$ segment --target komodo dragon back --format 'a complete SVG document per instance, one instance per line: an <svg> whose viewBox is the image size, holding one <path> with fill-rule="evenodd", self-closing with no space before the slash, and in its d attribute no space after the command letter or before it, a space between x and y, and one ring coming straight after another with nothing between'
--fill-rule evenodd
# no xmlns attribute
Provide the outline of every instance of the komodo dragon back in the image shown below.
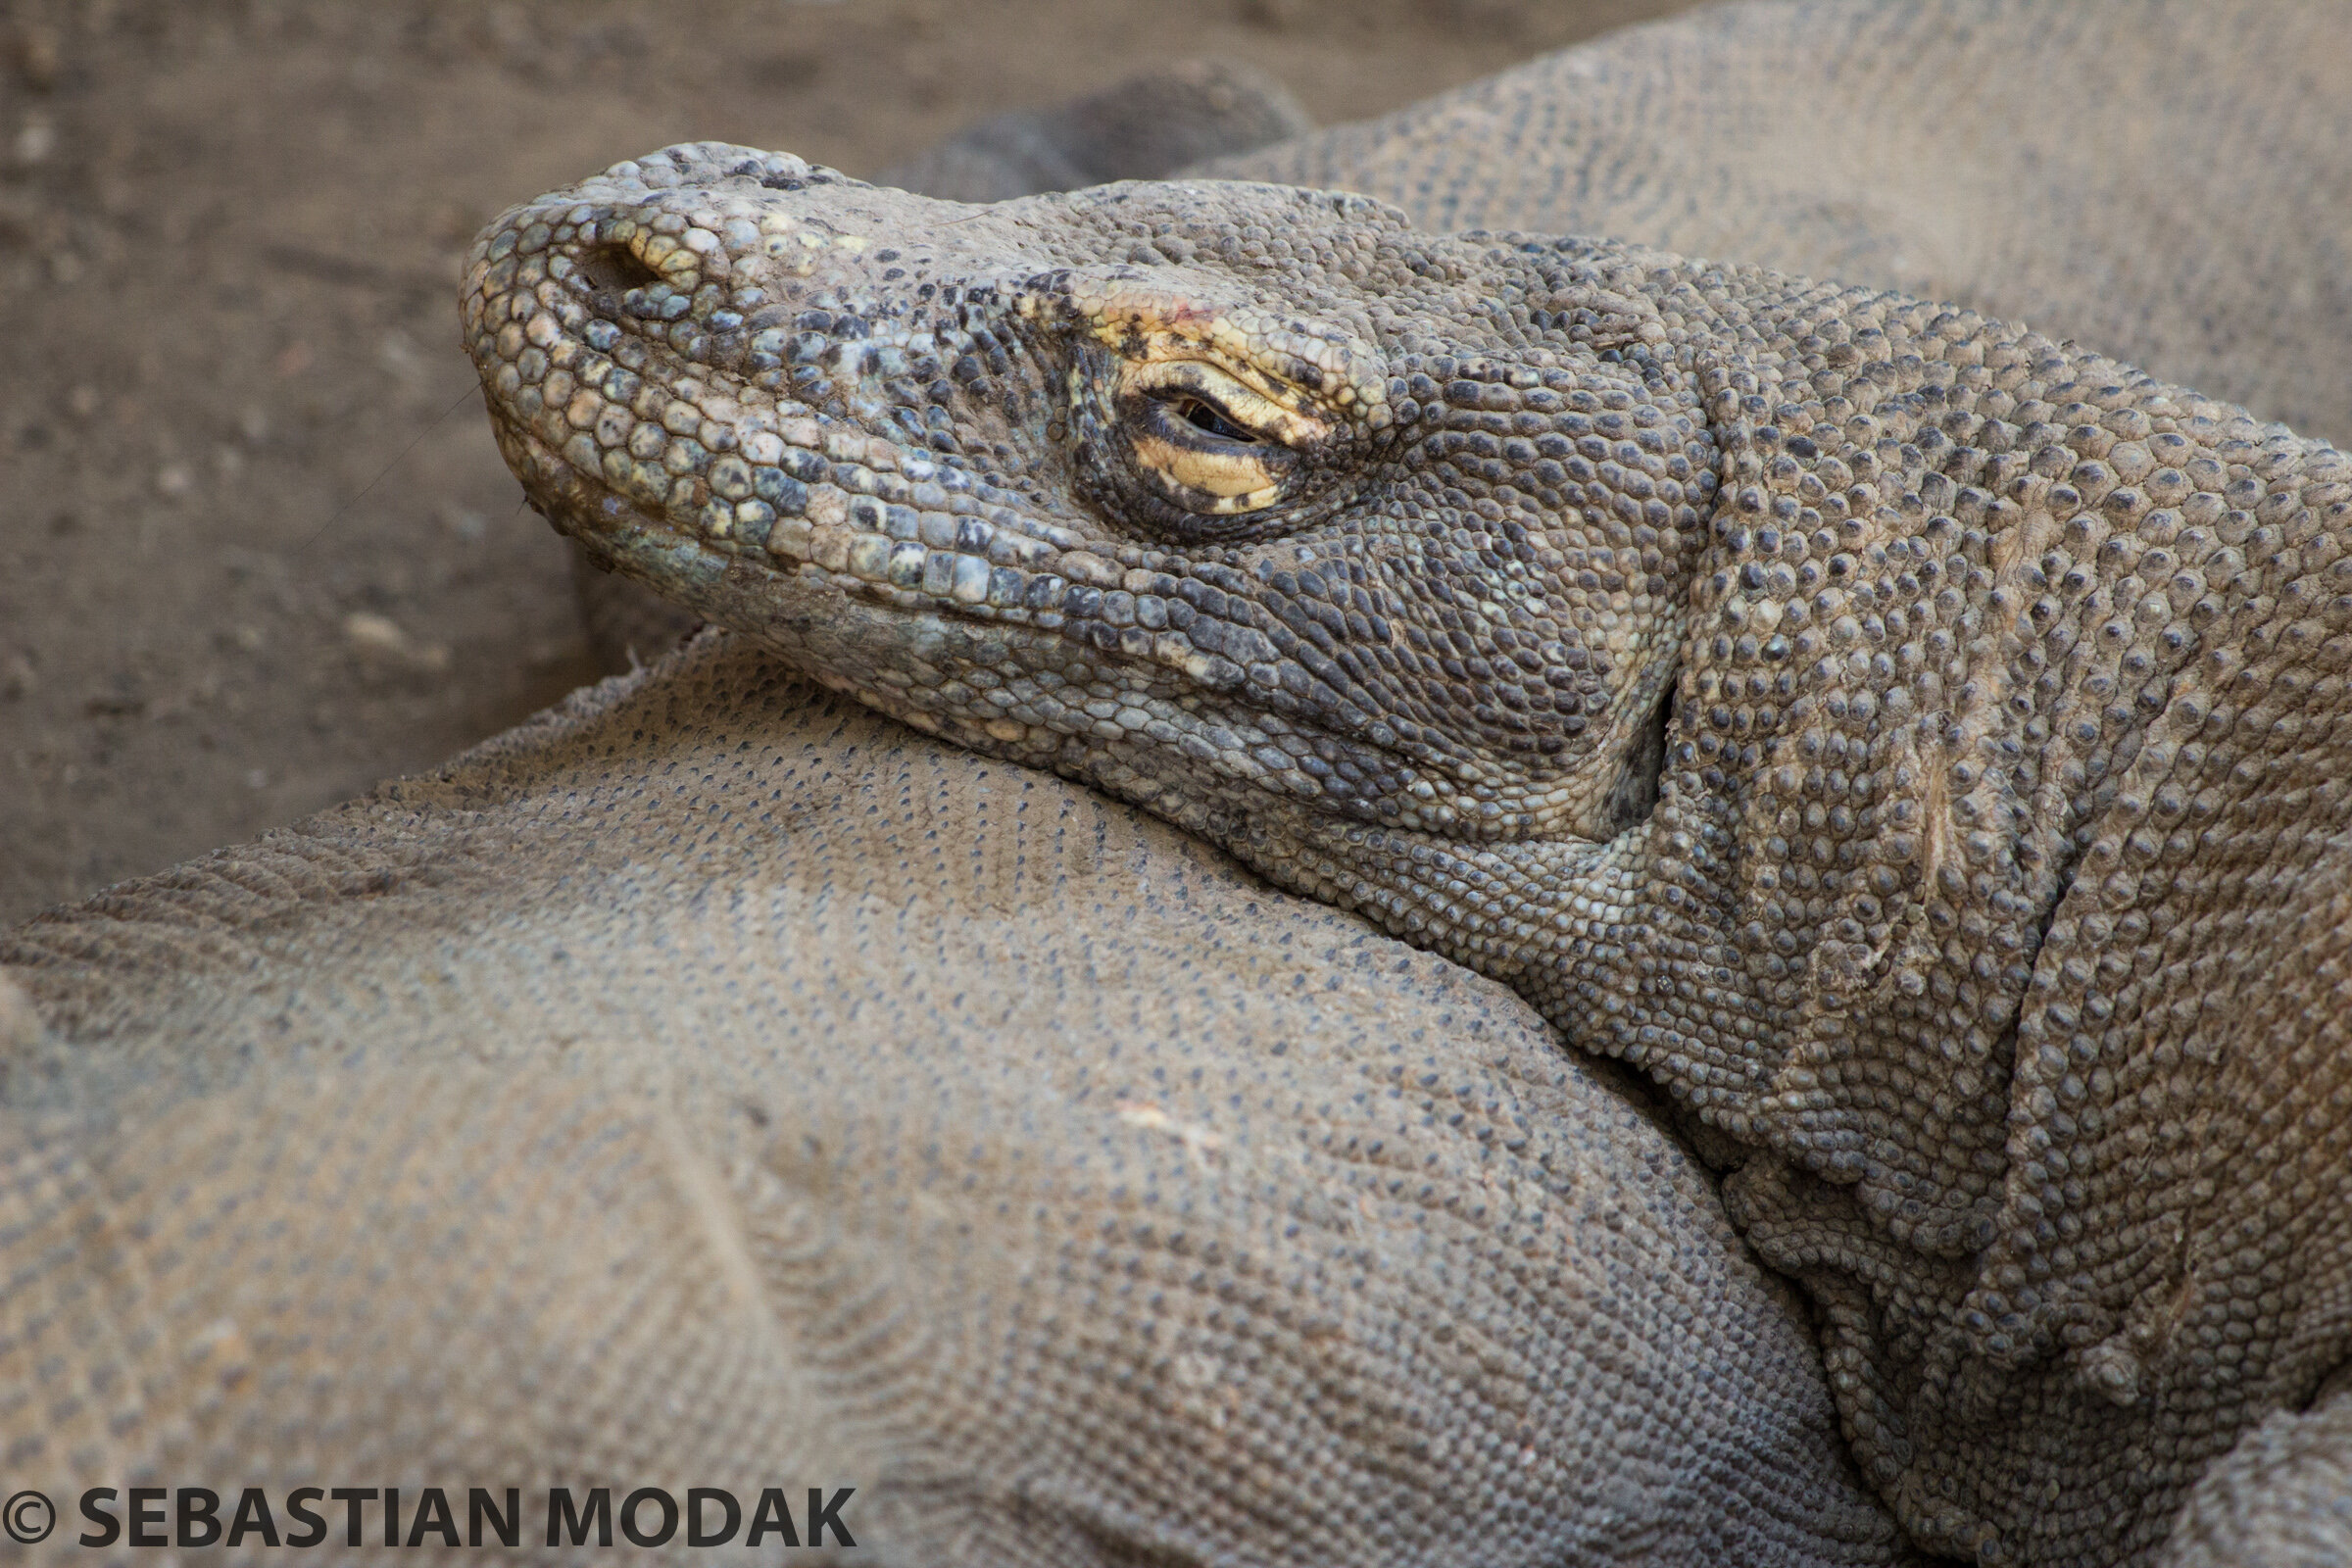
<svg viewBox="0 0 2352 1568"><path fill-rule="evenodd" d="M1712 6L1592 41L1371 122L1332 128L1203 167L1201 173L1358 191L1394 202L1433 231L1486 228L1603 235L1960 303L2071 339L2341 444L2352 435L2352 14L2334 0L1770 0Z"/></svg>
<svg viewBox="0 0 2352 1568"><path fill-rule="evenodd" d="M2352 627L2352 468L2339 453L2066 343L1914 298L1589 240L1422 232L1372 199L1269 186L1140 183L971 209L863 186L786 155L701 143L657 154L506 215L475 249L465 316L504 453L542 511L608 563L770 643L832 687L975 750L1094 783L1215 840L1266 874L1513 984L1575 1043L1640 1066L1735 1167L1726 1194L1752 1246L1812 1294L1846 1432L1868 1475L1922 1543L1994 1563L2146 1560L2198 1474L2266 1414L2300 1407L2352 1353L2344 999L2347 761L2337 732Z"/></svg>
<svg viewBox="0 0 2352 1568"><path fill-rule="evenodd" d="M0 945L6 1107L0 1110L1 1365L13 1481L65 1500L90 1486L327 1487L445 1488L462 1524L469 1486L519 1490L527 1561L614 1561L612 1552L541 1550L544 1489L729 1488L743 1500L851 1485L849 1559L916 1568L1111 1565L1890 1564L1894 1526L1851 1474L1800 1305L1740 1248L1705 1173L1604 1066L1564 1056L1517 997L1335 910L1272 891L1212 850L1102 796L933 742L808 686L749 643L710 638L639 679L588 693L445 769L28 924ZM661 1560L775 1563L778 1549L687 1550L682 1536ZM83 1551L69 1503L53 1560L141 1560ZM12 975L56 1038L31 1039Z"/></svg>

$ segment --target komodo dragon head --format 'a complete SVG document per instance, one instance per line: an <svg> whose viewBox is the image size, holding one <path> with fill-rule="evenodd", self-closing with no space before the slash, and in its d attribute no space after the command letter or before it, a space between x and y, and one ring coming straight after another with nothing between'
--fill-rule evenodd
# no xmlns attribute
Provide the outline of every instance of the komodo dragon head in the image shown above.
<svg viewBox="0 0 2352 1568"><path fill-rule="evenodd" d="M1301 811L1467 839L1606 840L1637 814L1656 776L1654 735L1715 461L1688 370L1659 354L1667 328L1574 246L1430 237L1370 200L1270 187L1145 184L972 209L862 186L791 158L704 145L671 150L509 215L478 254L467 326L507 456L545 514L618 568L787 646L812 671L905 720L990 753L1087 778L1228 841L1269 842Z"/></svg>
<svg viewBox="0 0 2352 1568"><path fill-rule="evenodd" d="M1368 199L1254 184L1132 184L970 208L864 186L790 157L704 143L656 154L505 214L472 253L464 318L503 450L540 511L598 557L920 729L1099 785L1213 838L1277 882L1349 907L1516 986L1578 1045L1624 1056L1738 1148L1725 1198L1752 1245L1813 1294L1844 1425L1866 1472L1923 1544L1988 1561L2123 1561L2151 1549L2199 1465L2352 1357L2351 1259L2324 1217L2352 1200L2346 1012L2332 992L2352 915L2352 726L2318 721L2352 705L2352 466L2331 450L2064 344L1909 298L1584 241L1422 232ZM2216 1164L2242 1147L2306 1183L2288 1205ZM2232 989L2230 953L2273 955L2283 982Z"/></svg>

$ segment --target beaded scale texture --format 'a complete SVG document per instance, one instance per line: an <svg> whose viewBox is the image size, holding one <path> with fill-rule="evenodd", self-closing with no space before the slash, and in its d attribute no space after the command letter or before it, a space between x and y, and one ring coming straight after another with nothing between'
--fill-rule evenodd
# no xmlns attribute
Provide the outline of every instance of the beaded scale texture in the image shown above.
<svg viewBox="0 0 2352 1568"><path fill-rule="evenodd" d="M2338 452L2066 344L1920 300L1587 240L1420 232L1371 199L1237 183L1132 184L972 209L864 186L788 156L698 143L630 163L501 217L473 253L464 313L503 452L541 511L605 563L777 648L817 679L943 738L1091 783L1208 837L1277 883L1330 901L1518 988L1577 1047L1624 1058L1665 1089L1726 1179L1726 1201L1748 1243L1812 1296L1846 1434L1866 1474L1923 1544L1987 1561L2096 1562L2152 1550L2200 1469L2269 1412L2302 1406L2352 1351L2344 926L2352 900L2341 714L2352 618L2352 467Z"/></svg>

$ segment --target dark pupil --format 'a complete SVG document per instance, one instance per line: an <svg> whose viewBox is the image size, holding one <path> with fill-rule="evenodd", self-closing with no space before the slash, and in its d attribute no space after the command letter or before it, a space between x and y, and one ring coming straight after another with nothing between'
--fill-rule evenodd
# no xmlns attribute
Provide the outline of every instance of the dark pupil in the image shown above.
<svg viewBox="0 0 2352 1568"><path fill-rule="evenodd" d="M1244 443L1255 442L1258 438L1252 433L1235 423L1214 406L1198 399L1186 399L1179 406L1179 411L1187 421L1204 432L1226 439Z"/></svg>

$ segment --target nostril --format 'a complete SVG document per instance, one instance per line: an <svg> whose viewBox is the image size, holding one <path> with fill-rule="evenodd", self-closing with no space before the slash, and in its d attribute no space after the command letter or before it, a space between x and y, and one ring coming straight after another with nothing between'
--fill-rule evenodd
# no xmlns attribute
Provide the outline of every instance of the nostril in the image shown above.
<svg viewBox="0 0 2352 1568"><path fill-rule="evenodd" d="M587 252L578 263L578 273L596 294L617 296L662 280L661 274L642 261L624 245L612 244L599 246Z"/></svg>

